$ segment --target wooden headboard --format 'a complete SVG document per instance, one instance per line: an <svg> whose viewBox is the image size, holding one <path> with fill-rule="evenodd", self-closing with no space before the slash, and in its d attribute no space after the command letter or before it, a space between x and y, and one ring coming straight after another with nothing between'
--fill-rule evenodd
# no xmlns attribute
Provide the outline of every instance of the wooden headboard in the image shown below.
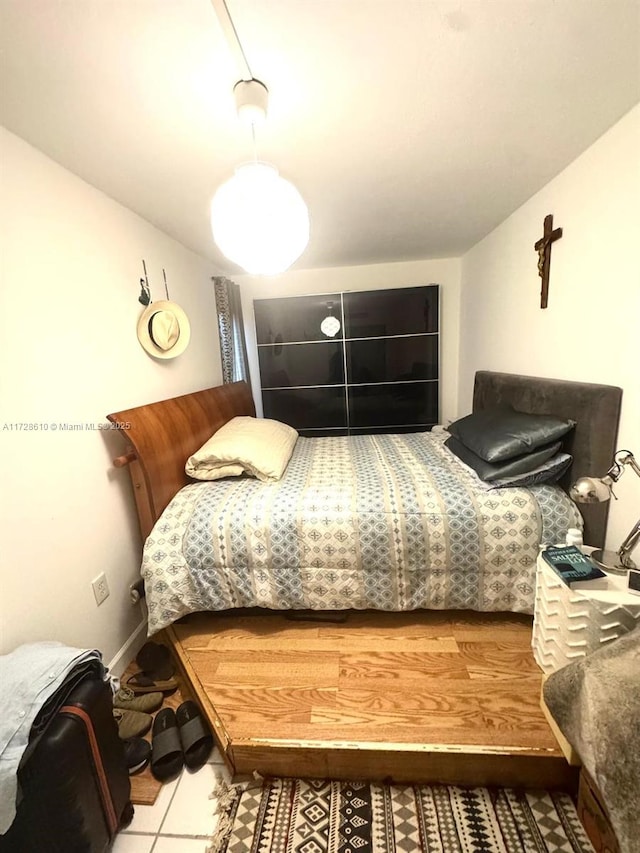
<svg viewBox="0 0 640 853"><path fill-rule="evenodd" d="M107 415L108 420L118 426L131 447L113 463L118 467L129 466L133 484L142 537L146 539L159 516L180 488L191 482L184 470L186 460L216 431L235 416L255 416L255 408L250 389L246 382L236 382Z"/></svg>
<svg viewBox="0 0 640 853"><path fill-rule="evenodd" d="M572 482L579 477L587 475L603 476L611 466L615 452L622 395L622 389L614 386L485 371L478 371L475 378L473 404L474 411L507 404L519 411L535 414L551 414L576 420L576 426L563 443L563 449L573 456L573 464L560 483L567 492ZM578 506L585 521L584 540L589 545L604 547L609 502Z"/></svg>

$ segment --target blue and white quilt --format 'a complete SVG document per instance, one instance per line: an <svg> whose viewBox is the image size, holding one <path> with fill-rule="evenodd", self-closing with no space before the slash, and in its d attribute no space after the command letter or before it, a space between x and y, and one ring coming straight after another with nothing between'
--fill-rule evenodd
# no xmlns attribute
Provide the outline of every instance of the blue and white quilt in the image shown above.
<svg viewBox="0 0 640 853"><path fill-rule="evenodd" d="M404 610L427 609L533 612L536 558L541 543L563 542L567 528L583 525L576 506L558 486L493 489L463 465L444 446L448 432L298 439L282 480L267 484L245 476L185 486L165 509L145 544L142 568L149 612L149 635L191 612L248 607L327 610L352 609Z"/></svg>

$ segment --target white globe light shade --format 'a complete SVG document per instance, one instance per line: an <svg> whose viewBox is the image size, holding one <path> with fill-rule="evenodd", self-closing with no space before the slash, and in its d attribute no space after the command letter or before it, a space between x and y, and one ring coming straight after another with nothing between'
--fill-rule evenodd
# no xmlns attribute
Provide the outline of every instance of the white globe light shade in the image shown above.
<svg viewBox="0 0 640 853"><path fill-rule="evenodd" d="M341 325L339 321L336 317L329 315L323 319L320 325L321 330L327 337L334 337L340 329Z"/></svg>
<svg viewBox="0 0 640 853"><path fill-rule="evenodd" d="M251 274L273 275L284 271L302 254L309 240L309 216L307 207L298 190L288 181L282 178L274 167L263 163L251 163L239 167L233 176L218 188L211 203L211 225L215 242L225 256Z"/></svg>

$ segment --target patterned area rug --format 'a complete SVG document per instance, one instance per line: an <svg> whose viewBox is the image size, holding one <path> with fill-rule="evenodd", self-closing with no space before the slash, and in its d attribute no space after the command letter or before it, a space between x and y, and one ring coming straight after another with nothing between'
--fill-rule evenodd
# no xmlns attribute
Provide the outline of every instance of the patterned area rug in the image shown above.
<svg viewBox="0 0 640 853"><path fill-rule="evenodd" d="M214 793L220 804L220 822L210 853L524 853L593 853L593 849L580 823L570 795L557 792L478 788L470 789L440 786L391 786L373 783L275 778L252 784L248 788L232 787Z"/></svg>

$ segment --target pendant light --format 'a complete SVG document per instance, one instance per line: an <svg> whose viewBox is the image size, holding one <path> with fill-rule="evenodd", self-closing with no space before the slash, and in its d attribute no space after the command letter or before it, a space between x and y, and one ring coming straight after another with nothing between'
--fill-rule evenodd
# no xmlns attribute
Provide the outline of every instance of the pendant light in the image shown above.
<svg viewBox="0 0 640 853"><path fill-rule="evenodd" d="M238 117L251 128L254 146L254 161L237 167L234 174L217 189L211 204L211 224L214 241L223 254L251 275L273 275L285 271L300 257L309 240L309 213L304 200L294 185L279 175L278 170L270 164L258 161L256 153L256 127L265 121L268 102L268 91L265 85L252 75L224 0L213 0L213 5L230 44L235 50L246 76L233 87Z"/></svg>
<svg viewBox="0 0 640 853"><path fill-rule="evenodd" d="M211 205L211 222L215 242L225 256L251 274L273 275L285 271L303 252L309 240L309 220L307 208L299 192L290 182L282 178L274 167L266 163L254 162L237 167L233 176L218 188Z"/></svg>
<svg viewBox="0 0 640 853"><path fill-rule="evenodd" d="M253 162L239 166L231 177L218 188L211 203L211 224L215 242L225 256L251 274L273 275L285 271L304 251L309 239L309 215L305 202L293 184L281 177L276 168L255 158ZM234 88L239 117L251 124L253 134L256 124L265 118L267 89L259 80L250 81L240 81Z"/></svg>

